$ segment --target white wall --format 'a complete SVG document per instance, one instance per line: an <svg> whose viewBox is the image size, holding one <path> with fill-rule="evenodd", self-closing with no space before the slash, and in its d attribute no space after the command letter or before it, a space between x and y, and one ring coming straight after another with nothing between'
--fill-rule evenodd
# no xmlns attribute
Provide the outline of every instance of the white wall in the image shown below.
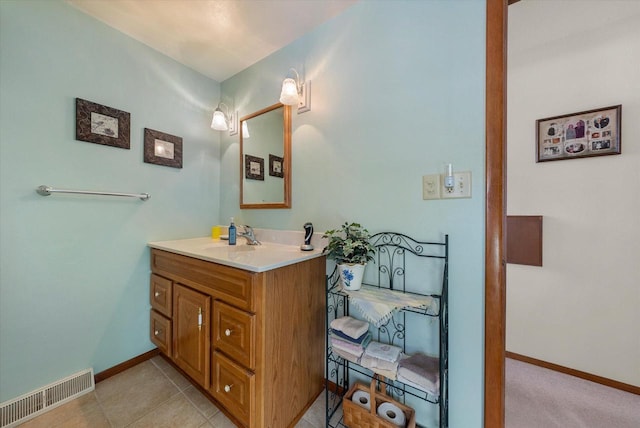
<svg viewBox="0 0 640 428"><path fill-rule="evenodd" d="M509 6L507 211L509 215L544 215L543 267L507 265L507 350L634 385L640 385L640 246L640 86L640 2L634 1L523 1ZM535 163L535 119L622 104L622 155Z"/></svg>

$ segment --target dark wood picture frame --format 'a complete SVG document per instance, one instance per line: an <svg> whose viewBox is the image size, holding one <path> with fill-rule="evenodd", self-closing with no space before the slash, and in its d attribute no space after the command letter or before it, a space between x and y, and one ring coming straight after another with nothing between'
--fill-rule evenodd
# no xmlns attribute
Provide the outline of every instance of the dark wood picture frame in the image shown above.
<svg viewBox="0 0 640 428"><path fill-rule="evenodd" d="M126 149L130 149L130 113L79 98L76 98L76 140Z"/></svg>
<svg viewBox="0 0 640 428"><path fill-rule="evenodd" d="M269 175L272 176L282 178L284 177L284 158L275 155L269 154Z"/></svg>
<svg viewBox="0 0 640 428"><path fill-rule="evenodd" d="M248 179L259 180L264 181L264 160L265 159L249 155L245 155L244 164L245 174L245 178Z"/></svg>
<svg viewBox="0 0 640 428"><path fill-rule="evenodd" d="M621 105L612 106L536 120L536 162L560 160L608 155L621 154Z"/></svg>
<svg viewBox="0 0 640 428"><path fill-rule="evenodd" d="M151 129L144 128L144 162L154 164L177 168L182 168L183 150L183 141L181 137L176 136Z"/></svg>

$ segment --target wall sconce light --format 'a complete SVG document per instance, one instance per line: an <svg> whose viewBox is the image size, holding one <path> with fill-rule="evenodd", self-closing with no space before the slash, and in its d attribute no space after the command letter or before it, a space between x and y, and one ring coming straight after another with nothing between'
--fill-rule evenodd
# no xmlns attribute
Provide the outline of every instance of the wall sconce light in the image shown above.
<svg viewBox="0 0 640 428"><path fill-rule="evenodd" d="M228 107L223 103L219 103L217 107L214 112L212 121L211 126L212 129L220 131L226 131L228 128ZM221 110L221 106L224 106L226 113Z"/></svg>
<svg viewBox="0 0 640 428"><path fill-rule="evenodd" d="M232 112L230 113L228 106L222 102L220 102L214 112L211 125L211 128L218 131L224 131L229 130L230 135L236 135L238 130L237 120L238 116L236 112L235 116ZM220 108L224 106L225 112Z"/></svg>
<svg viewBox="0 0 640 428"><path fill-rule="evenodd" d="M284 79L282 86L281 94L279 100L283 105L298 106L298 114L305 112L310 110L310 81L301 81L299 74L294 68L289 69L295 74L295 78L288 77Z"/></svg>

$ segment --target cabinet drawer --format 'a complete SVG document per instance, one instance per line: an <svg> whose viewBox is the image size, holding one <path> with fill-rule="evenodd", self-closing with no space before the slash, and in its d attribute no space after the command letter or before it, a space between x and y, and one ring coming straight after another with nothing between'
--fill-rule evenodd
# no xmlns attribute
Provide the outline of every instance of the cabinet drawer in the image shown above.
<svg viewBox="0 0 640 428"><path fill-rule="evenodd" d="M220 301L215 301L213 310L214 318L214 347L223 352L244 366L255 370L255 347L253 346L255 337L255 316L225 304Z"/></svg>
<svg viewBox="0 0 640 428"><path fill-rule="evenodd" d="M151 325L150 335L151 341L157 346L160 351L169 357L171 357L171 345L172 341L171 332L171 320L165 317L154 310L151 311L150 327Z"/></svg>
<svg viewBox="0 0 640 428"><path fill-rule="evenodd" d="M152 308L170 318L172 315L172 303L171 299L172 293L172 281L155 274L151 274L150 287L151 292L150 297L150 301Z"/></svg>
<svg viewBox="0 0 640 428"><path fill-rule="evenodd" d="M218 352L214 352L213 357L213 376L210 393L235 417L246 426L252 426L251 420L254 416L255 382L255 375L249 371L241 367Z"/></svg>
<svg viewBox="0 0 640 428"><path fill-rule="evenodd" d="M151 251L151 267L152 271L199 290L215 297L220 297L232 305L249 310L253 310L253 281L257 274L239 269L155 249Z"/></svg>

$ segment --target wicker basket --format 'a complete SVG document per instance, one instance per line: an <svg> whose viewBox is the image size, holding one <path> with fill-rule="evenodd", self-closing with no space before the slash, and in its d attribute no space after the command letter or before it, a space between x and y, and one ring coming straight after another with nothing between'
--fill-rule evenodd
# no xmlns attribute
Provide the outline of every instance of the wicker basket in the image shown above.
<svg viewBox="0 0 640 428"><path fill-rule="evenodd" d="M405 405L394 400L385 393L384 386L378 391L376 387L377 379L374 377L371 382L370 386L356 383L351 387L343 399L343 406L344 424L349 428L398 428L398 426L378 416L376 412L378 407L383 403L388 402L392 403L399 408L405 413L406 421L406 428L416 428L415 412L412 408ZM371 405L369 410L365 409L352 401L353 394L359 390L369 392Z"/></svg>

